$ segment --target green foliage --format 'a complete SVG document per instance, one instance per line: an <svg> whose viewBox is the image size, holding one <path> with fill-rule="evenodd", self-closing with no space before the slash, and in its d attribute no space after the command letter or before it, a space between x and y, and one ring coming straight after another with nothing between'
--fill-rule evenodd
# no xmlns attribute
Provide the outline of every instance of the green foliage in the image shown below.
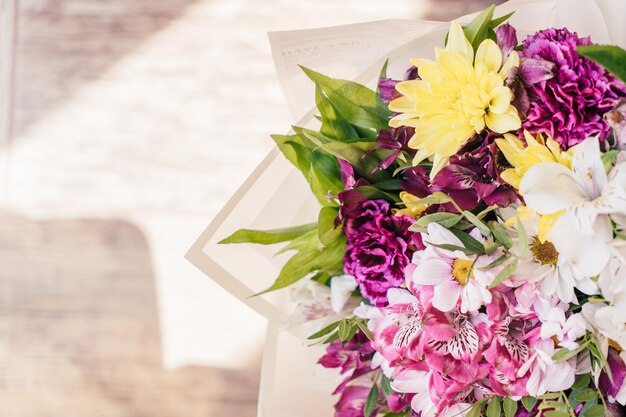
<svg viewBox="0 0 626 417"><path fill-rule="evenodd" d="M318 226L314 223L286 228L275 229L271 230L258 230L242 229L237 231L228 237L219 242L220 244L239 243L251 243L267 245L283 242L295 239L310 231L315 229Z"/></svg>
<svg viewBox="0 0 626 417"><path fill-rule="evenodd" d="M374 384L371 389L366 400L364 411L364 417L371 417L378 403L379 393L377 384Z"/></svg>
<svg viewBox="0 0 626 417"><path fill-rule="evenodd" d="M495 5L491 5L483 11L467 25L463 27L465 35L475 51L477 50L480 43L487 39L491 39L495 41L496 37L494 29L498 26L503 23L511 17L513 12L495 19L492 18L495 11ZM446 44L448 37L446 34Z"/></svg>
<svg viewBox="0 0 626 417"><path fill-rule="evenodd" d="M376 131L386 128L391 117L391 112L381 100L377 93L362 85L351 81L335 79L331 78L307 68L301 67L307 76L318 86L321 91L332 103L334 107L350 124Z"/></svg>
<svg viewBox="0 0 626 417"><path fill-rule="evenodd" d="M341 273L343 262L343 258L345 251L345 237L336 240L330 245L310 250L301 250L294 255L286 262L274 283L268 288L256 295L258 295L284 288L293 284L311 273L321 271L332 273Z"/></svg>
<svg viewBox="0 0 626 417"><path fill-rule="evenodd" d="M610 45L588 45L586 46L578 46L577 49L581 55L596 62L604 67L609 72L613 74L622 81L626 83L626 50L618 46Z"/></svg>

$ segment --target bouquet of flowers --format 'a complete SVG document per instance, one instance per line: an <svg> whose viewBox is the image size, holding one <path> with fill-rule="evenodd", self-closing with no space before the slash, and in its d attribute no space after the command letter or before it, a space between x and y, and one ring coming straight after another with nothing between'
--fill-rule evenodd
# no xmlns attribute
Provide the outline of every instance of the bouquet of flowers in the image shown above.
<svg viewBox="0 0 626 417"><path fill-rule="evenodd" d="M413 58L403 80L389 79L383 66L376 91L354 82L332 78L302 67L314 85L319 124L316 129L294 126L292 134L272 136L281 152L303 175L320 205L317 223L274 230L239 230L221 243L287 244L280 251L293 253L267 292L296 286L300 301L293 320L325 322L308 340L328 345L319 365L339 370L342 377L337 389L336 417L465 416L543 416L547 417L623 415L626 398L626 126L626 51L616 46L600 45L565 28L546 28L520 40L507 15L495 18L491 6L464 27L454 20L433 59Z"/></svg>

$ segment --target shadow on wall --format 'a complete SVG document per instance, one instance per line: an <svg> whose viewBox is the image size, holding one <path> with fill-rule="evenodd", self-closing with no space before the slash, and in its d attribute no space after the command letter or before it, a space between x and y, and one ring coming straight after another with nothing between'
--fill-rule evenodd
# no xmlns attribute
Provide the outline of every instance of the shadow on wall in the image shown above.
<svg viewBox="0 0 626 417"><path fill-rule="evenodd" d="M108 220L62 220L36 221L2 211L0 218L0 400L4 415L14 417L38 417L44 415L78 415L96 417L168 417L179 416L192 417L255 416L258 385L258 359L240 371L205 367L191 367L169 372L162 369L155 287L149 249L145 237L137 227L124 221Z"/></svg>

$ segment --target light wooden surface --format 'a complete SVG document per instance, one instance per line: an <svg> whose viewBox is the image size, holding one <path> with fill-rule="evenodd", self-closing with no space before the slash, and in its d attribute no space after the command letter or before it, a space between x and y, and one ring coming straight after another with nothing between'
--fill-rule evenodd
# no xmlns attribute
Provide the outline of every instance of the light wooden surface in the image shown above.
<svg viewBox="0 0 626 417"><path fill-rule="evenodd" d="M253 417L256 413L259 360L262 350L263 322L182 260L182 256L213 215L271 147L269 133L283 132L291 122L276 81L265 31L333 25L386 18L449 18L481 9L489 2L478 0L399 0L392 3L373 0L318 1L198 0L20 0L18 27L16 105L7 181L8 191L0 217L0 417L175 417L216 416ZM185 362L210 364L167 370L162 365L183 366Z"/></svg>

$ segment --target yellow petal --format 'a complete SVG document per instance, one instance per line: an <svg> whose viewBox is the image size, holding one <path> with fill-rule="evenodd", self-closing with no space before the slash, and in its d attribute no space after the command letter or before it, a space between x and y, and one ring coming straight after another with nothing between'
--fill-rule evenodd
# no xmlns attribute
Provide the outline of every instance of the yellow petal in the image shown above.
<svg viewBox="0 0 626 417"><path fill-rule="evenodd" d="M461 26L455 19L451 24L448 35L448 42L445 49L451 52L456 52L462 54L470 63L473 62L474 54L473 47L467 39Z"/></svg>
<svg viewBox="0 0 626 417"><path fill-rule="evenodd" d="M500 174L501 179L514 187L514 188L519 189L519 185L521 181L521 178L513 168L511 168L504 171Z"/></svg>
<svg viewBox="0 0 626 417"><path fill-rule="evenodd" d="M491 98L489 105L489 111L494 113L501 114L506 112L511 104L512 96L511 90L507 87L500 85L494 89L490 92Z"/></svg>
<svg viewBox="0 0 626 417"><path fill-rule="evenodd" d="M539 220L538 231L538 238L542 244L547 240L548 240L550 232L554 224L559 217L565 212L561 211L555 213L547 215L541 215Z"/></svg>
<svg viewBox="0 0 626 417"><path fill-rule="evenodd" d="M500 114L496 114L492 112L488 112L485 118L485 121L488 127L493 131L499 133L504 133L512 131L517 130L521 127L521 121L515 107L510 106L508 110L504 113Z"/></svg>
<svg viewBox="0 0 626 417"><path fill-rule="evenodd" d="M435 153L433 160L433 165L430 174L430 179L432 180L441 169L448 165L449 160L450 159L446 157L442 157L436 154Z"/></svg>
<svg viewBox="0 0 626 417"><path fill-rule="evenodd" d="M490 39L485 39L479 46L476 55L475 61L475 65L479 63L483 63L486 67L488 71L497 73L502 65L502 59L503 61L502 53L500 49L494 41Z"/></svg>
<svg viewBox="0 0 626 417"><path fill-rule="evenodd" d="M519 66L520 63L519 56L516 51L512 51L507 58L502 67L499 73L502 80L506 80L508 77L512 69Z"/></svg>

